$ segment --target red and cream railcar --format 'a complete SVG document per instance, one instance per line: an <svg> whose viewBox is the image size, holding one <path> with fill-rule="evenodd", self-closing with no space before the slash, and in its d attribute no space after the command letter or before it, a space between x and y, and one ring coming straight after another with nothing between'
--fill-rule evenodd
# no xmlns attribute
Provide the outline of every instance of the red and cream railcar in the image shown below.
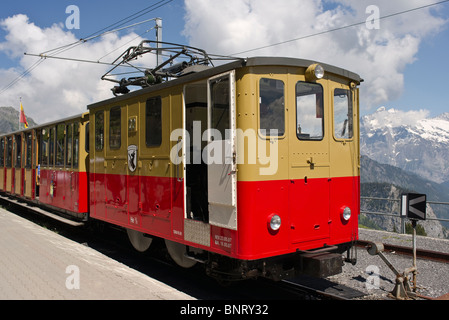
<svg viewBox="0 0 449 320"><path fill-rule="evenodd" d="M359 167L358 86L362 80L357 74L328 65L320 65L305 60L281 58L252 58L205 70L89 106L90 118L89 185L90 217L127 228L132 244L142 252L151 245L152 237L164 238L171 257L180 265L187 268L199 261L204 262L208 273L214 276L231 279L261 276L279 279L301 271L324 277L341 271L342 253L349 249L358 236L359 192ZM47 187L55 170L51 168L45 174Z"/></svg>
<svg viewBox="0 0 449 320"><path fill-rule="evenodd" d="M86 170L88 166L88 155L85 145L87 126L89 113L35 127L0 137L0 190L9 195L26 200L67 215L78 220L88 220L88 174Z"/></svg>
<svg viewBox="0 0 449 320"><path fill-rule="evenodd" d="M38 155L39 173L38 177L39 181L39 188L38 199L39 203L73 217L79 220L88 220L88 152L85 144L87 132L87 127L89 119L89 113L84 114L77 116L40 126L36 131L39 141L40 148Z"/></svg>

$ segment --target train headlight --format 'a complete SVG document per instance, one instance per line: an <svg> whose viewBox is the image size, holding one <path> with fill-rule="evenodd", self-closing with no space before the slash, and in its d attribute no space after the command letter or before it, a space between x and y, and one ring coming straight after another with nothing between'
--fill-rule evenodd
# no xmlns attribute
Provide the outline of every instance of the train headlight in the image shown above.
<svg viewBox="0 0 449 320"><path fill-rule="evenodd" d="M352 213L351 209L349 207L345 207L343 208L342 209L342 217L344 221L349 221L350 218Z"/></svg>
<svg viewBox="0 0 449 320"><path fill-rule="evenodd" d="M268 219L268 224L270 231L275 232L276 232L280 229L281 225L281 219L278 215L274 214L272 215L270 215Z"/></svg>
<svg viewBox="0 0 449 320"><path fill-rule="evenodd" d="M321 65L317 64L312 64L314 65L309 66L305 73L306 79L307 81L312 82L323 78L325 73L324 69Z"/></svg>

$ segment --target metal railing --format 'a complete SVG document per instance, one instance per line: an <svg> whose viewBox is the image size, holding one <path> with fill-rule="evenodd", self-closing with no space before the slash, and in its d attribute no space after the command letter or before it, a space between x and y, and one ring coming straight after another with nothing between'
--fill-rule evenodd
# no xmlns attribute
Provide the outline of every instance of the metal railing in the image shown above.
<svg viewBox="0 0 449 320"><path fill-rule="evenodd" d="M405 228L406 222L410 220L403 214L401 210L402 206L402 199L381 198L377 197L361 197L361 209L363 201L386 201L392 203L391 207L395 209L390 212L381 212L361 210L360 213L376 215L385 216L396 218L400 219L400 233L405 234ZM449 207L449 202L427 201L427 204L432 205L448 205ZM430 220L444 222L449 222L449 219L439 218L432 218L427 216L425 220Z"/></svg>

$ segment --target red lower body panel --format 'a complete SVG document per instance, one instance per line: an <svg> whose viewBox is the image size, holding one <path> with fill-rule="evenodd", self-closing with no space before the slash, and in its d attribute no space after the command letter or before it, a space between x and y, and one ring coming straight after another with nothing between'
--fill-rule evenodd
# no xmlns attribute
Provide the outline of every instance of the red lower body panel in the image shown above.
<svg viewBox="0 0 449 320"><path fill-rule="evenodd" d="M359 204L359 177L351 177L326 179L292 180L257 182L237 182L238 212L238 230L230 230L225 228L210 226L210 248L185 241L184 222L184 183L172 178L168 178L90 174L90 217L156 236L198 247L214 252L246 260L254 260L291 253L298 249L305 250L349 242L357 239ZM268 226L271 214L278 214L283 221L279 232L271 232ZM350 221L344 221L341 216L342 209L346 206L350 207L353 213Z"/></svg>
<svg viewBox="0 0 449 320"><path fill-rule="evenodd" d="M238 191L239 246L237 255L242 259L252 260L291 253L297 250L307 250L349 242L358 238L359 190L359 177L348 177L345 178L270 181L262 182L238 182ZM274 214L280 215L282 221L281 228L276 232L272 232L269 228L269 217ZM344 221L341 216L341 209L346 206L350 207L353 214L349 221Z"/></svg>
<svg viewBox="0 0 449 320"><path fill-rule="evenodd" d="M88 213L88 188L87 172L75 172L60 170L51 170L41 169L40 174L39 202L64 210L75 213Z"/></svg>

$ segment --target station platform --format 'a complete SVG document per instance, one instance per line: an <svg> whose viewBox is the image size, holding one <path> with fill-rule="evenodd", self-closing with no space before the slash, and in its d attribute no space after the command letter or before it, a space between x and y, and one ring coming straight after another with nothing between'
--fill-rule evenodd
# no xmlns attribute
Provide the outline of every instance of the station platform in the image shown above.
<svg viewBox="0 0 449 320"><path fill-rule="evenodd" d="M63 237L53 232L0 208L0 300L147 300L193 300L195 299L165 284L151 278L88 247Z"/></svg>

